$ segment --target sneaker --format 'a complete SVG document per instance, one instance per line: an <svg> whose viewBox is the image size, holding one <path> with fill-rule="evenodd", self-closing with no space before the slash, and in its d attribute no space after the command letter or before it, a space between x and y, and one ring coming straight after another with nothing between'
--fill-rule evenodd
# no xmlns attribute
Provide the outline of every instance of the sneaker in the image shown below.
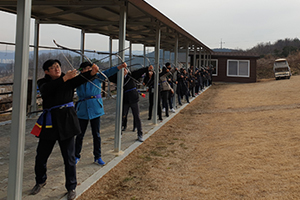
<svg viewBox="0 0 300 200"><path fill-rule="evenodd" d="M170 111L174 113L176 112L174 108L173 107Z"/></svg>
<svg viewBox="0 0 300 200"><path fill-rule="evenodd" d="M30 193L32 195L34 195L40 192L41 188L45 186L46 184L46 182L45 182L41 184L36 184L32 189Z"/></svg>
<svg viewBox="0 0 300 200"><path fill-rule="evenodd" d="M80 158L75 157L75 160L76 166L80 160Z"/></svg>
<svg viewBox="0 0 300 200"><path fill-rule="evenodd" d="M100 166L105 165L105 163L102 159L101 157L99 158L94 160L95 163L100 165L102 165Z"/></svg>
<svg viewBox="0 0 300 200"><path fill-rule="evenodd" d="M145 142L144 141L142 136L138 136L137 141L141 142Z"/></svg>
<svg viewBox="0 0 300 200"><path fill-rule="evenodd" d="M75 189L73 190L69 190L67 194L67 199L70 200L74 200L76 197L76 193Z"/></svg>
<svg viewBox="0 0 300 200"><path fill-rule="evenodd" d="M162 112L165 112L166 111L164 107L162 110Z"/></svg>

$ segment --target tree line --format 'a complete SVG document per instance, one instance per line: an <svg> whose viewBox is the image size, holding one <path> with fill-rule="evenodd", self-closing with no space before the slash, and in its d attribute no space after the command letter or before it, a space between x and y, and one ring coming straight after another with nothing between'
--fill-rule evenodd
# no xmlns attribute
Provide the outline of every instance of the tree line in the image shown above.
<svg viewBox="0 0 300 200"><path fill-rule="evenodd" d="M257 45L250 49L246 50L246 52L253 53L254 53L261 56L259 57L264 57L267 55L271 55L275 57L283 57L285 58L294 53L295 53L300 50L300 41L298 38L290 39L292 38L288 38L284 39L280 39L276 41L276 42L272 44L271 42L261 43L257 44Z"/></svg>

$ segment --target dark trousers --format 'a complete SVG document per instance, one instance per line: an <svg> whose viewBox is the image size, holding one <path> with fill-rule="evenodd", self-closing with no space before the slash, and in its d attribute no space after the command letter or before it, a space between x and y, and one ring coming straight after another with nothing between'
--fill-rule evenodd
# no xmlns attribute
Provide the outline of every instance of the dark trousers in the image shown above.
<svg viewBox="0 0 300 200"><path fill-rule="evenodd" d="M128 113L127 116L122 118L122 125L124 128L125 130L127 127L127 119ZM133 131L134 131L136 127L135 122L133 119ZM132 113L133 115L133 112L131 108ZM128 111L129 113L129 110Z"/></svg>
<svg viewBox="0 0 300 200"><path fill-rule="evenodd" d="M100 127L100 117L96 117L98 118L90 119L92 120L79 119L79 121L81 129L81 134L80 134L76 136L75 145L75 156L78 158L82 157L80 155L82 148L83 139L88 125L89 120L90 122L93 138L93 151L94 159L97 159L101 157L101 146Z"/></svg>
<svg viewBox="0 0 300 200"><path fill-rule="evenodd" d="M205 87L209 86L207 84L207 79L204 79L203 82L203 86Z"/></svg>
<svg viewBox="0 0 300 200"><path fill-rule="evenodd" d="M180 94L177 94L178 102L179 105L182 105L181 98L182 98Z"/></svg>
<svg viewBox="0 0 300 200"><path fill-rule="evenodd" d="M171 110L173 107L173 95L171 91L169 91L168 100L168 102Z"/></svg>
<svg viewBox="0 0 300 200"><path fill-rule="evenodd" d="M195 97L194 88L195 87L190 87L189 90L189 96Z"/></svg>
<svg viewBox="0 0 300 200"><path fill-rule="evenodd" d="M201 77L200 76L199 83L200 90L203 90L203 78Z"/></svg>
<svg viewBox="0 0 300 200"><path fill-rule="evenodd" d="M152 118L152 114L154 101L154 93L151 92L151 89L149 92L149 105L148 116L150 120ZM162 120L162 112L160 102L160 95L159 95L158 96L157 112L157 113L159 117L159 120ZM158 93L159 94L159 91Z"/></svg>
<svg viewBox="0 0 300 200"><path fill-rule="evenodd" d="M161 91L162 105L163 108L165 108L165 112L167 117L169 117L168 101L169 91L170 90L164 90L166 91Z"/></svg>
<svg viewBox="0 0 300 200"><path fill-rule="evenodd" d="M195 87L195 93L199 94L197 93L199 93L200 84L198 82Z"/></svg>
<svg viewBox="0 0 300 200"><path fill-rule="evenodd" d="M65 168L65 175L66 181L65 186L68 191L70 190L74 190L75 189L77 184L76 175L75 153L74 137L61 141L58 141L61 152L61 153L63 157ZM36 151L37 153L35 161L35 167L36 183L39 184L43 183L46 181L47 177L46 170L47 172L47 161L51 153L56 142L56 140L51 140L39 139L39 141L38 146Z"/></svg>
<svg viewBox="0 0 300 200"><path fill-rule="evenodd" d="M184 93L185 98L188 104L189 102L189 90L186 90Z"/></svg>
<svg viewBox="0 0 300 200"><path fill-rule="evenodd" d="M135 127L136 125L137 131L138 136L142 136L143 135L142 131L142 127L140 117L139 107L138 102L134 103L130 103L132 104L126 103L124 103L123 106L123 113L122 122L122 126L126 127L127 125L127 119L129 108L131 108L133 114L134 122Z"/></svg>

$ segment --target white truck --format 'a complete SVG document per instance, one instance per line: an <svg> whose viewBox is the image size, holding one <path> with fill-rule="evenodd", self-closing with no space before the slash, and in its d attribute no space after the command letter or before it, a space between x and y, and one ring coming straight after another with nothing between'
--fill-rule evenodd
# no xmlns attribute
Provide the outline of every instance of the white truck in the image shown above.
<svg viewBox="0 0 300 200"><path fill-rule="evenodd" d="M290 79L291 75L291 71L289 66L287 60L283 58L280 58L275 60L273 69L275 78L277 80L281 78L286 78Z"/></svg>

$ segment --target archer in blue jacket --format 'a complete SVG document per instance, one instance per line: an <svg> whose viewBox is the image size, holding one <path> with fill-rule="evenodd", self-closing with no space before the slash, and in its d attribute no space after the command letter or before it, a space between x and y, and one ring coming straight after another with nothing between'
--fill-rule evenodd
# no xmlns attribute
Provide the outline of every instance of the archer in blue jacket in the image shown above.
<svg viewBox="0 0 300 200"><path fill-rule="evenodd" d="M79 99L76 106L77 116L78 116L81 130L81 134L77 135L75 143L75 149L76 165L80 159L80 151L81 153L83 139L87 128L88 122L90 121L92 131L93 139L93 147L94 161L96 164L103 165L105 164L101 157L101 148L100 125L100 116L105 114L103 106L103 101L101 97L101 83L106 79L103 75L97 72L96 78L90 82L81 85L76 89ZM127 63L123 63L123 64L113 67L102 72L108 77L109 77L117 73L119 69L127 67ZM92 69L92 64L88 62L83 62L80 66L79 70L83 73Z"/></svg>

